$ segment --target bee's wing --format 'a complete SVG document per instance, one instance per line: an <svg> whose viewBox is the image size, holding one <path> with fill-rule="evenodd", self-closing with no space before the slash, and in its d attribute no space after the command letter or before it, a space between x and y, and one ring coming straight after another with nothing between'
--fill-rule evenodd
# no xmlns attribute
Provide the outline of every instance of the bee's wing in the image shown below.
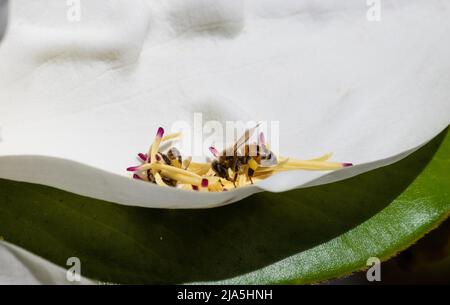
<svg viewBox="0 0 450 305"><path fill-rule="evenodd" d="M242 136L237 140L233 147L233 153L235 154L239 148L243 145L248 142L248 141L251 137L257 128L260 124L259 122L257 125L251 128L246 130Z"/></svg>

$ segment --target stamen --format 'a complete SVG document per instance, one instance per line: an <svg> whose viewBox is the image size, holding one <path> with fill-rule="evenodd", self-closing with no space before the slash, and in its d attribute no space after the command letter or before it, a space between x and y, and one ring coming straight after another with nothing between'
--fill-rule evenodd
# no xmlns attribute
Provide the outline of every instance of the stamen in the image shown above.
<svg viewBox="0 0 450 305"><path fill-rule="evenodd" d="M229 167L227 173L228 171L228 176L230 177L234 177L234 171L230 168Z"/></svg>
<svg viewBox="0 0 450 305"><path fill-rule="evenodd" d="M180 132L175 133L169 134L163 137L162 138L162 142L164 142L174 139L178 138L182 136L182 133Z"/></svg>
<svg viewBox="0 0 450 305"><path fill-rule="evenodd" d="M209 148L210 152L216 157L219 157L220 155L219 151L214 147L212 146L210 147Z"/></svg>
<svg viewBox="0 0 450 305"><path fill-rule="evenodd" d="M147 154L141 152L137 155L141 165L128 167L127 171L133 172L133 179L146 181L167 187L169 186L187 190L194 190L204 192L214 192L227 191L232 188L247 186L266 178L280 171L299 170L320 170L324 171L340 169L344 167L351 167L354 163L342 162L328 162L332 155L331 153L309 160L298 160L280 157L273 154L263 132L259 133L256 144L247 144L256 127L247 130L243 136L229 149L225 149L223 153L228 158L221 158L222 154L213 145L209 149L216 159L211 163L200 163L192 162L192 157L183 159L175 147L170 148L167 154L159 151L162 142L180 137L182 133L175 133L164 136L164 129L159 127L154 140ZM256 156L252 156L249 149L252 145L258 148ZM241 155L239 150L245 143L245 152Z"/></svg>
<svg viewBox="0 0 450 305"><path fill-rule="evenodd" d="M144 162L147 162L148 156L148 155L143 153L139 153L138 156L139 159Z"/></svg>
<svg viewBox="0 0 450 305"><path fill-rule="evenodd" d="M258 140L259 140L259 144L262 146L265 146L266 144L266 140L263 132L260 132Z"/></svg>
<svg viewBox="0 0 450 305"><path fill-rule="evenodd" d="M192 160L192 157L188 157L184 160L183 160L182 164L183 162L183 165L184 169L187 170L191 164Z"/></svg>
<svg viewBox="0 0 450 305"><path fill-rule="evenodd" d="M196 178L200 178L202 177L198 175L193 172L172 166L159 163L153 163L151 164L145 164L140 166L138 170L146 170L150 169L155 170L163 170L174 173L189 176Z"/></svg>
<svg viewBox="0 0 450 305"><path fill-rule="evenodd" d="M162 139L162 138L164 134L164 129L161 127L159 127L157 133L156 138L158 138Z"/></svg>
<svg viewBox="0 0 450 305"><path fill-rule="evenodd" d="M200 186L202 185L202 177L198 178L177 173L172 172L164 170L161 170L161 175L162 175L176 181L180 183L187 184L195 185Z"/></svg>
<svg viewBox="0 0 450 305"><path fill-rule="evenodd" d="M334 154L330 153L328 153L324 155L316 158L311 159L308 161L325 161L329 160L332 156Z"/></svg>
<svg viewBox="0 0 450 305"><path fill-rule="evenodd" d="M216 181L218 182L210 183L208 186L208 190L212 192L219 192L223 190L223 187L221 183L219 182L221 181Z"/></svg>
<svg viewBox="0 0 450 305"><path fill-rule="evenodd" d="M343 163L329 162L315 161L311 161L293 160L292 159L285 163L284 167L291 167L301 169L306 169L325 170L334 170L343 167Z"/></svg>
<svg viewBox="0 0 450 305"><path fill-rule="evenodd" d="M154 175L156 183L161 186L168 187L168 186L163 180L160 174L159 173L155 173Z"/></svg>
<svg viewBox="0 0 450 305"><path fill-rule="evenodd" d="M156 155L159 149L160 144L164 133L164 129L161 127L159 127L154 141L150 149L150 154L149 152L151 163L154 163L156 159Z"/></svg>

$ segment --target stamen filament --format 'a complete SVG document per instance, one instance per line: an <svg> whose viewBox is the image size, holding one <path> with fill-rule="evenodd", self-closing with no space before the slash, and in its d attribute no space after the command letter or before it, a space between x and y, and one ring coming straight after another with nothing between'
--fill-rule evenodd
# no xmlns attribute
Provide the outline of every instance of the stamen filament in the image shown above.
<svg viewBox="0 0 450 305"><path fill-rule="evenodd" d="M256 127L247 130L234 145L229 148L231 154L227 154L227 148L221 153L213 145L209 149L216 159L211 163L204 163L192 162L192 157L182 158L176 148L171 148L166 154L159 151L162 142L178 138L182 136L181 132L164 135L164 129L159 127L154 140L147 154L141 153L137 155L141 165L128 167L127 171L133 172L133 178L150 182L166 187L176 187L181 189L208 192L226 191L232 188L243 187L262 180L278 172L294 170L319 170L323 171L336 170L352 166L352 163L343 162L329 162L332 152L309 160L298 160L276 156L270 149L269 145L266 141L264 133L260 132L256 143L247 145ZM251 155L249 147L256 147L257 155ZM222 159L222 154L228 156Z"/></svg>
<svg viewBox="0 0 450 305"><path fill-rule="evenodd" d="M138 156L139 159L144 162L147 162L148 158L148 155L143 153L139 153Z"/></svg>
<svg viewBox="0 0 450 305"><path fill-rule="evenodd" d="M168 186L163 180L160 174L159 173L155 173L154 175L156 183L161 186L168 187Z"/></svg>
<svg viewBox="0 0 450 305"><path fill-rule="evenodd" d="M149 156L150 154L150 163L154 163L158 160L156 160L156 155L159 149L160 144L163 136L164 134L164 129L161 127L159 127L154 141L150 149Z"/></svg>

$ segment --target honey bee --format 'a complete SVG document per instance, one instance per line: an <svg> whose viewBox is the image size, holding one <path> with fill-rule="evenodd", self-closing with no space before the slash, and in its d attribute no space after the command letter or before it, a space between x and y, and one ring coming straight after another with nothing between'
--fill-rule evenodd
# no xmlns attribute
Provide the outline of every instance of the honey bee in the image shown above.
<svg viewBox="0 0 450 305"><path fill-rule="evenodd" d="M157 153L156 157L158 161L162 159L166 165L169 165L180 168L182 167L182 157L178 149L174 147L171 147L167 153L167 154L160 152ZM177 185L177 181L169 178L167 177L162 177L162 179L167 185L171 186L175 186ZM155 183L155 178L153 174L148 169L147 173L147 177L149 181Z"/></svg>
<svg viewBox="0 0 450 305"><path fill-rule="evenodd" d="M181 154L177 148L173 147L166 153L168 154L163 156L165 156L165 163L176 167L181 168L183 162Z"/></svg>
<svg viewBox="0 0 450 305"><path fill-rule="evenodd" d="M264 135L261 133L257 144L246 144L254 132L259 125L254 127L245 131L244 135L230 148L225 150L220 154L214 147L210 147L210 150L217 159L212 162L211 167L218 176L232 182L235 185L237 178L239 174L246 174L253 184L252 178L256 169L260 166L265 167L276 165L278 162L274 153L269 149L265 143ZM238 150L245 144L243 152Z"/></svg>

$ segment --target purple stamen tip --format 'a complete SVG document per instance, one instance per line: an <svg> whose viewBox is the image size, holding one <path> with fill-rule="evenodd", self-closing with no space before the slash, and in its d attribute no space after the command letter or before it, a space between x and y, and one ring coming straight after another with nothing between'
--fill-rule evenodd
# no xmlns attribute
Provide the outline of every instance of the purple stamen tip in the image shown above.
<svg viewBox="0 0 450 305"><path fill-rule="evenodd" d="M198 187L196 185L192 185L192 187L194 191L198 191Z"/></svg>
<svg viewBox="0 0 450 305"><path fill-rule="evenodd" d="M140 159L145 162L145 160L146 162L148 158L147 154L141 153L138 154L139 159Z"/></svg>
<svg viewBox="0 0 450 305"><path fill-rule="evenodd" d="M156 137L162 138L164 134L164 129L161 127L159 127L157 133Z"/></svg>
<svg viewBox="0 0 450 305"><path fill-rule="evenodd" d="M138 180L142 180L142 179L139 175L135 174L134 173L133 178Z"/></svg>
<svg viewBox="0 0 450 305"><path fill-rule="evenodd" d="M217 149L214 147L212 145L209 149L212 154L216 157L218 157L219 154Z"/></svg>
<svg viewBox="0 0 450 305"><path fill-rule="evenodd" d="M159 161L161 160L161 158L159 154L156 154L156 160Z"/></svg>
<svg viewBox="0 0 450 305"><path fill-rule="evenodd" d="M134 172L138 170L139 166L131 166L133 167L129 167L128 166L127 171Z"/></svg>
<svg viewBox="0 0 450 305"><path fill-rule="evenodd" d="M259 144L261 145L265 145L266 143L265 137L263 132L260 132L259 137Z"/></svg>
<svg viewBox="0 0 450 305"><path fill-rule="evenodd" d="M343 167L352 167L353 165L353 163L343 163L343 165L342 163Z"/></svg>
<svg viewBox="0 0 450 305"><path fill-rule="evenodd" d="M209 182L208 181L208 180L204 178L203 180L202 178L201 186L205 188L208 187Z"/></svg>

